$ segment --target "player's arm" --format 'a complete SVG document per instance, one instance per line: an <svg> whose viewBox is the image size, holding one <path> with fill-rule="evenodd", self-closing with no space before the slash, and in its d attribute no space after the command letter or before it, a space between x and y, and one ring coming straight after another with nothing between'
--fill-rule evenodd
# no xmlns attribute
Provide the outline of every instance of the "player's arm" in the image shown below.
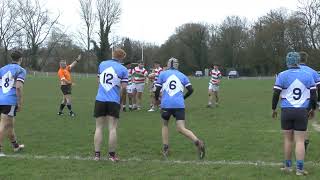
<svg viewBox="0 0 320 180"><path fill-rule="evenodd" d="M63 76L61 79L61 81L62 81L67 84L71 84L72 82L68 80Z"/></svg>
<svg viewBox="0 0 320 180"><path fill-rule="evenodd" d="M310 107L313 111L314 110L316 109L317 99L317 92L316 87L312 88L310 90Z"/></svg>
<svg viewBox="0 0 320 180"><path fill-rule="evenodd" d="M274 88L272 102L272 110L275 111L276 110L280 95L281 91L280 89Z"/></svg>
<svg viewBox="0 0 320 180"><path fill-rule="evenodd" d="M272 101L272 117L275 119L277 116L277 112L276 110L279 99L282 89L281 84L280 86L281 82L281 81L279 77L278 77L274 86L273 96Z"/></svg>
<svg viewBox="0 0 320 180"><path fill-rule="evenodd" d="M71 69L79 62L81 58L81 54L79 55L78 56L75 61L73 61L70 65L70 69Z"/></svg>
<svg viewBox="0 0 320 180"><path fill-rule="evenodd" d="M194 91L191 84L186 86L187 92L184 96L184 99L188 98Z"/></svg>
<svg viewBox="0 0 320 180"><path fill-rule="evenodd" d="M128 72L126 68L125 67L121 75L121 81L120 79L121 85L121 96L125 96L127 91L128 79Z"/></svg>
<svg viewBox="0 0 320 180"><path fill-rule="evenodd" d="M317 85L317 95L318 97L317 98L318 106L320 106L320 82L318 82Z"/></svg>
<svg viewBox="0 0 320 180"><path fill-rule="evenodd" d="M23 103L23 84L24 86L23 82L18 80L16 83L16 89L17 103L18 107L17 111L21 111L21 110Z"/></svg>

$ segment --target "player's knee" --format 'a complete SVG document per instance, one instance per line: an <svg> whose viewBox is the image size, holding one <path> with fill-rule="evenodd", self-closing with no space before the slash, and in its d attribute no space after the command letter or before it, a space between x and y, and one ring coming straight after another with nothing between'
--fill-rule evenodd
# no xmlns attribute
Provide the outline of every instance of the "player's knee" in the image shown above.
<svg viewBox="0 0 320 180"><path fill-rule="evenodd" d="M186 130L184 129L186 128L179 126L176 127L177 132L182 133Z"/></svg>

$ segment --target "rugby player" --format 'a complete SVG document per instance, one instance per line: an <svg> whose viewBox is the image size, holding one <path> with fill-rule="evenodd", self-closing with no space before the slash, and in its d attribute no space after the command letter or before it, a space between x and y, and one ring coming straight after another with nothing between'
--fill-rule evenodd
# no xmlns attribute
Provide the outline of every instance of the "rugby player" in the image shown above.
<svg viewBox="0 0 320 180"><path fill-rule="evenodd" d="M163 120L162 131L163 153L164 156L167 157L169 152L169 138L168 140L169 130L168 126L169 124L169 120L171 116L175 117L176 121L176 128L178 132L185 136L192 141L197 146L200 159L203 159L205 155L205 147L203 142L194 135L194 133L185 127L185 107L184 100L188 97L193 93L193 89L191 84L187 76L182 73L178 70L178 60L174 58L170 58L168 61L168 67L169 69L161 73L156 83L156 87L155 98L158 103L159 100L160 92L163 87L163 95L161 99L161 104L162 114L161 116ZM188 91L184 96L183 92L185 87Z"/></svg>
<svg viewBox="0 0 320 180"><path fill-rule="evenodd" d="M58 71L58 76L60 80L60 85L61 85L60 89L61 89L63 95L61 104L60 105L58 115L63 115L63 110L66 105L70 113L68 114L72 117L76 116L74 115L76 114L72 111L72 107L71 96L72 86L71 71L74 66L80 61L81 57L81 55L79 55L76 60L69 65L67 65L66 60L61 60L60 63L60 67Z"/></svg>
<svg viewBox="0 0 320 180"><path fill-rule="evenodd" d="M211 76L211 78L209 82L208 93L208 103L207 108L212 107L212 105L213 95L215 98L215 106L218 106L219 99L218 94L220 81L222 77L222 75L218 68L218 65L214 63L213 68L209 73L209 76Z"/></svg>
<svg viewBox="0 0 320 180"><path fill-rule="evenodd" d="M145 82L147 75L148 77L148 73L147 71L144 67L144 64L141 60L138 65L138 66L133 69L132 76L134 84L134 93L136 97L135 98L136 101L133 106L134 109L141 110L142 100L142 95L144 91Z"/></svg>
<svg viewBox="0 0 320 180"><path fill-rule="evenodd" d="M300 55L300 67L301 69L306 71L310 73L314 80L316 84L316 86L318 90L318 104L320 101L320 76L315 70L311 68L306 65L308 57L308 54L305 52L301 52L299 53ZM307 150L307 148L310 142L308 137L308 133L306 133L305 146L305 150Z"/></svg>
<svg viewBox="0 0 320 180"><path fill-rule="evenodd" d="M156 89L155 83L157 82L157 81L160 74L163 70L161 67L159 62L157 61L155 61L154 64L154 69L153 69L151 74L149 74L149 79L152 79L153 82L149 84L151 85L150 88L150 95L151 99L149 100L151 100L150 109L149 108L148 112L154 112L157 105L156 106L155 98L155 94L154 96Z"/></svg>
<svg viewBox="0 0 320 180"><path fill-rule="evenodd" d="M133 90L134 86L132 82L132 73L133 69L131 67L131 62L128 62L124 63L124 65L127 69L128 71L128 81L127 90L122 92L124 93L121 98L122 104L121 102L122 106L122 110L125 111L126 111L126 105L127 101L126 103L127 95L128 95L129 106L129 110L131 111L133 107Z"/></svg>
<svg viewBox="0 0 320 180"><path fill-rule="evenodd" d="M305 150L304 143L306 131L308 123L308 117L313 118L316 105L316 88L314 80L310 74L304 70L300 68L299 64L300 62L300 55L296 52L289 52L286 57L286 62L288 70L281 72L278 76L275 83L272 104L272 117L275 119L277 115L276 107L281 94L281 127L283 132L284 142L284 166L280 169L287 172L292 172L292 163L291 158L292 150L292 146L295 140L296 169L296 175L307 175L308 173L304 169L304 164Z"/></svg>
<svg viewBox="0 0 320 180"><path fill-rule="evenodd" d="M108 125L109 131L109 160L116 162L119 160L116 153L117 137L117 127L120 111L120 96L126 89L128 82L128 69L119 63L126 57L125 51L121 49L115 49L112 54L112 59L101 62L99 66L98 73L99 86L94 109L94 116L96 119L96 128L94 138L95 156L95 160L100 160L101 145L103 140L103 130L106 125Z"/></svg>
<svg viewBox="0 0 320 180"><path fill-rule="evenodd" d="M23 105L23 87L26 76L26 72L24 68L21 67L22 57L22 53L16 50L11 53L12 63L5 66L0 69L0 78L1 83L0 92L0 110L1 114L0 127L0 158L6 155L2 152L3 141L6 134L12 145L14 152L18 152L24 148L24 144L18 144L17 139L14 128L16 112L21 112Z"/></svg>

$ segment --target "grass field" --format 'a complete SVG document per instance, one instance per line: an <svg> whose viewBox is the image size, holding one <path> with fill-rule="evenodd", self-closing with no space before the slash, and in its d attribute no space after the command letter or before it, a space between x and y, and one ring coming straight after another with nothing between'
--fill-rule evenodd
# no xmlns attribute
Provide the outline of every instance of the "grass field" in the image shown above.
<svg viewBox="0 0 320 180"><path fill-rule="evenodd" d="M10 157L0 158L0 179L42 179L166 179L296 179L303 179L292 174L287 175L280 172L278 163L282 162L282 140L280 130L280 122L271 119L271 101L273 80L224 80L221 86L221 102L219 107L210 109L205 108L207 101L207 79L193 79L192 82L196 92L187 100L187 126L195 132L200 138L205 140L207 148L207 155L204 161L197 160L196 149L193 144L175 131L174 120L171 121L170 138L171 155L168 160L164 160L160 153L162 147L160 116L159 112L151 113L146 112L148 96L145 96L144 111L122 113L118 131L119 142L118 151L120 157L123 161L116 163L105 161L97 162L87 159L93 155L93 138L95 123L92 115L97 86L96 79L92 78L75 79L76 84L73 88L74 109L78 116L73 119L67 116L60 117L56 115L60 99L60 92L56 77L29 77L25 85L25 105L23 111L17 115L16 128L18 140L26 145L25 150L17 155L13 154L10 145L6 139L4 151ZM320 175L319 154L320 135L311 129L311 144L306 159L306 168L310 173L307 179L319 179ZM107 138L105 138L104 155L107 155L106 142Z"/></svg>

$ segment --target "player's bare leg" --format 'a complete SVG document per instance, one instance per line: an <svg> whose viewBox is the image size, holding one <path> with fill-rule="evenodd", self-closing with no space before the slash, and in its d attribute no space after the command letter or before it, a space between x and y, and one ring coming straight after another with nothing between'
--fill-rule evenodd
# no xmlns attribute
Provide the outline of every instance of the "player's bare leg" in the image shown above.
<svg viewBox="0 0 320 180"><path fill-rule="evenodd" d="M107 118L104 116L96 118L96 126L94 138L95 155L95 160L100 160L101 145L103 140L103 130L107 123Z"/></svg>
<svg viewBox="0 0 320 180"><path fill-rule="evenodd" d="M212 90L208 90L208 103L207 107L212 107L213 94Z"/></svg>
<svg viewBox="0 0 320 180"><path fill-rule="evenodd" d="M17 152L23 149L24 147L24 145L22 144L18 144L16 139L16 135L14 129L14 124L15 120L14 117L9 116L7 115L1 114L0 131L0 154L1 152L1 147L3 143L3 140L6 133L7 135L7 136L10 141L12 145L14 153L15 152Z"/></svg>
<svg viewBox="0 0 320 180"><path fill-rule="evenodd" d="M1 114L0 129L0 157L6 156L5 155L2 151L4 137L6 133L6 122L7 124L6 120L4 120L2 115Z"/></svg>
<svg viewBox="0 0 320 180"><path fill-rule="evenodd" d="M292 146L294 141L293 130L283 130L284 144L283 143L284 157L284 167L283 167L280 169L284 171L291 172L292 170L292 166L291 168L292 162L291 160L292 156Z"/></svg>
<svg viewBox="0 0 320 180"><path fill-rule="evenodd" d="M132 93L128 93L128 98L129 106L129 110L132 110L133 108L133 94Z"/></svg>
<svg viewBox="0 0 320 180"><path fill-rule="evenodd" d="M296 174L299 175L307 175L308 173L304 170L304 166L305 150L304 144L305 136L305 131L294 131L294 137L296 145L295 149L296 159Z"/></svg>
<svg viewBox="0 0 320 180"><path fill-rule="evenodd" d="M140 110L141 110L142 100L142 92L137 92L137 100L136 98L137 102L137 109Z"/></svg>
<svg viewBox="0 0 320 180"><path fill-rule="evenodd" d="M148 112L154 112L156 107L155 99L155 95L154 92L151 92L150 95L150 110L149 108Z"/></svg>
<svg viewBox="0 0 320 180"><path fill-rule="evenodd" d="M122 111L126 111L126 99L127 95L126 91L123 91L123 94L121 94L121 99L120 97L121 101L120 99L121 109Z"/></svg>
<svg viewBox="0 0 320 180"><path fill-rule="evenodd" d="M213 93L215 97L215 104L217 107L219 102L218 91L213 91Z"/></svg>
<svg viewBox="0 0 320 180"><path fill-rule="evenodd" d="M189 139L193 141L198 148L199 154L200 159L203 159L205 155L205 149L203 141L202 141L196 137L192 131L186 128L185 127L185 120L177 120L176 123L176 127L177 131L185 136Z"/></svg>
<svg viewBox="0 0 320 180"><path fill-rule="evenodd" d="M167 157L169 153L169 126L168 128L169 121L165 120L162 120L163 124L162 122L162 138L163 146L163 150L162 152L165 157Z"/></svg>
<svg viewBox="0 0 320 180"><path fill-rule="evenodd" d="M306 130L304 143L305 151L306 152L308 148L308 145L310 144L309 135L309 134Z"/></svg>
<svg viewBox="0 0 320 180"><path fill-rule="evenodd" d="M137 108L137 92L135 89L132 94L133 102L133 110L136 110Z"/></svg>
<svg viewBox="0 0 320 180"><path fill-rule="evenodd" d="M114 162L118 161L118 157L116 155L117 137L117 129L118 119L111 116L107 116L108 121L109 133L109 159Z"/></svg>

